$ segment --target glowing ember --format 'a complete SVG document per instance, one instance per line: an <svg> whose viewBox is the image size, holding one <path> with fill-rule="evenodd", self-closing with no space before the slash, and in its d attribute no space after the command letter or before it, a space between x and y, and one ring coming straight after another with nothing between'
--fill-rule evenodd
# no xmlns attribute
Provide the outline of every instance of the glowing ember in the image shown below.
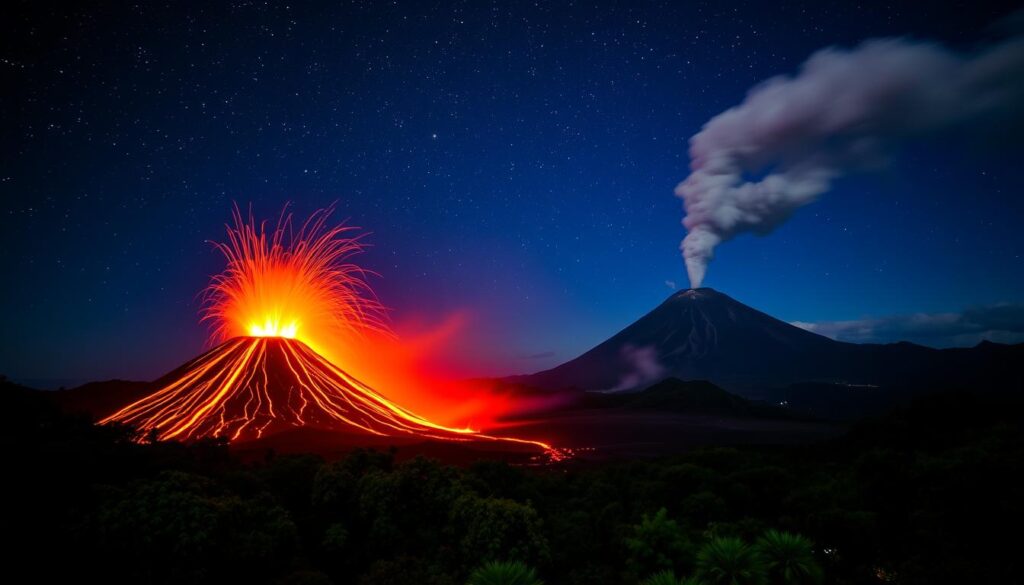
<svg viewBox="0 0 1024 585"><path fill-rule="evenodd" d="M160 389L99 422L121 422L165 439L190 440L221 436L233 441L245 441L300 427L388 436L407 436L458 441L491 440L541 447L556 461L567 455L542 442L480 434L468 428L454 428L436 424L399 406L324 357L317 347L332 347L340 338L366 331L385 331L382 309L365 282L363 271L346 260L363 248L357 237L349 237L354 227L326 227L330 209L317 212L295 232L289 214L283 214L275 229L269 232L250 216L246 222L236 207L233 226L227 227L228 243L216 245L229 261L225 273L215 276L207 292L204 318L214 322L214 340L222 343L163 379Z"/></svg>
<svg viewBox="0 0 1024 585"><path fill-rule="evenodd" d="M292 339L296 337L298 323L293 321L287 324L281 324L279 319L273 319L267 318L262 325L255 323L249 326L249 335L256 337L282 337Z"/></svg>
<svg viewBox="0 0 1024 585"><path fill-rule="evenodd" d="M341 337L361 332L386 329L383 320L384 312L365 280L365 271L346 260L364 249L355 227L342 225L332 227L327 224L334 208L317 211L296 230L291 215L285 209L273 230L268 230L265 222L257 223L251 214L245 219L236 206L233 215L234 225L227 226L228 242L215 244L228 261L226 270L214 278L206 293L204 318L214 324L214 341L222 342L238 336L297 338L322 353Z"/></svg>

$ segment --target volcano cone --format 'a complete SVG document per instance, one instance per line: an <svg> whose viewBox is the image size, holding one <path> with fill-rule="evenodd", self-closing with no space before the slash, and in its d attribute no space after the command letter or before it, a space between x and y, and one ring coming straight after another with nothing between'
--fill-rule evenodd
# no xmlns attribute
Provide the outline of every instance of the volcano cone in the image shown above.
<svg viewBox="0 0 1024 585"><path fill-rule="evenodd" d="M325 359L299 340L279 337L236 337L216 347L161 379L158 390L107 417L100 423L117 422L131 425L144 432L155 431L160 439L185 441L224 436L233 442L252 440L297 427L387 436L406 435L449 440L471 440L485 437L467 429L452 429L438 425L401 408Z"/></svg>

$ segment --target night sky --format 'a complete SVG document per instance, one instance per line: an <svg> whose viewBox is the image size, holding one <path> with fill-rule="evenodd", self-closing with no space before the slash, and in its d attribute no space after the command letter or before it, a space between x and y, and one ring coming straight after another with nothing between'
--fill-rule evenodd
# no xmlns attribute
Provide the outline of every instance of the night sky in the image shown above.
<svg viewBox="0 0 1024 585"><path fill-rule="evenodd" d="M203 350L208 332L197 318L201 290L223 262L206 240L220 239L234 201L272 219L289 200L300 217L337 200L340 217L369 230L372 247L359 262L380 275L371 282L397 323L435 324L456 312L470 315L466 330L445 358L471 374L529 373L572 358L642 315L687 281L680 254L682 206L672 190L688 173L687 141L709 118L740 102L751 85L794 69L815 50L881 36L913 36L965 49L985 40L1014 6L975 1L846 5L820 2L611 3L369 2L320 6L248 3L179 6L129 5L58 10L30 2L7 8L3 17L0 185L4 324L0 374L45 385L101 378L154 378ZM903 151L887 168L847 178L768 237L742 236L719 247L704 284L787 321L820 322L956 311L1024 301L1024 206L1020 143L980 144L950 134Z"/></svg>

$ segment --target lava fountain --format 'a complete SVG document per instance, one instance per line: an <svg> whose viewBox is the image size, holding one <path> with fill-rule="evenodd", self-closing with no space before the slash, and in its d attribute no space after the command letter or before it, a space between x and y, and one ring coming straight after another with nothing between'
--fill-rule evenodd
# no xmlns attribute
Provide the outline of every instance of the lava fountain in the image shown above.
<svg viewBox="0 0 1024 585"><path fill-rule="evenodd" d="M355 227L327 224L333 208L318 211L296 229L291 214L284 212L273 229L255 221L251 213L245 218L236 206L225 243L213 243L228 261L224 273L214 276L205 293L203 319L212 323L213 348L159 380L157 390L99 422L129 424L145 434L155 433L162 439L188 441L221 436L235 443L257 439L282 431L301 427L349 433L460 441L499 441L541 448L557 458L561 453L543 442L482 434L470 428L455 428L437 424L404 408L354 377L322 354L341 338L387 331L384 311L366 281L365 272L349 260L364 248Z"/></svg>
<svg viewBox="0 0 1024 585"><path fill-rule="evenodd" d="M233 225L227 226L227 242L214 244L227 260L225 272L215 276L205 292L204 319L213 323L213 341L222 342L240 336L293 338L302 341L320 353L341 338L366 332L386 330L383 310L366 281L366 272L348 260L364 248L357 228L343 225L328 226L332 208L317 211L296 230L291 216L285 209L273 230L268 230L265 222L257 223L251 213L245 218L236 206L233 213Z"/></svg>

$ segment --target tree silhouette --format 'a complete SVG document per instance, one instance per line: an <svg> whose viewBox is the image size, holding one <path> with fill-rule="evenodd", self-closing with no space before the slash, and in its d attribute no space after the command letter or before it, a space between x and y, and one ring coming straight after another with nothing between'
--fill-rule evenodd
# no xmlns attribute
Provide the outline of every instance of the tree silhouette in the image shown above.
<svg viewBox="0 0 1024 585"><path fill-rule="evenodd" d="M661 508L652 516L644 514L640 524L634 526L632 534L626 538L626 546L630 553L630 560L636 574L642 575L657 571L672 571L680 566L690 566L686 558L692 554L684 533L678 523L669 518L665 508Z"/></svg>
<svg viewBox="0 0 1024 585"><path fill-rule="evenodd" d="M534 570L523 563L518 561L501 562L497 561L492 561L480 567L473 572L466 585L543 585L542 581L538 579Z"/></svg>
<svg viewBox="0 0 1024 585"><path fill-rule="evenodd" d="M789 585L797 585L816 584L822 582L822 570L814 558L812 548L812 542L804 536L787 532L774 530L769 530L757 540L756 547L766 561L769 573L773 581Z"/></svg>
<svg viewBox="0 0 1024 585"><path fill-rule="evenodd" d="M642 585L679 585L679 581L675 576L675 574L671 571L666 570L656 573L644 580Z"/></svg>
<svg viewBox="0 0 1024 585"><path fill-rule="evenodd" d="M767 564L759 551L738 538L730 537L715 537L700 549L697 556L698 577L709 585L761 585L767 582Z"/></svg>

